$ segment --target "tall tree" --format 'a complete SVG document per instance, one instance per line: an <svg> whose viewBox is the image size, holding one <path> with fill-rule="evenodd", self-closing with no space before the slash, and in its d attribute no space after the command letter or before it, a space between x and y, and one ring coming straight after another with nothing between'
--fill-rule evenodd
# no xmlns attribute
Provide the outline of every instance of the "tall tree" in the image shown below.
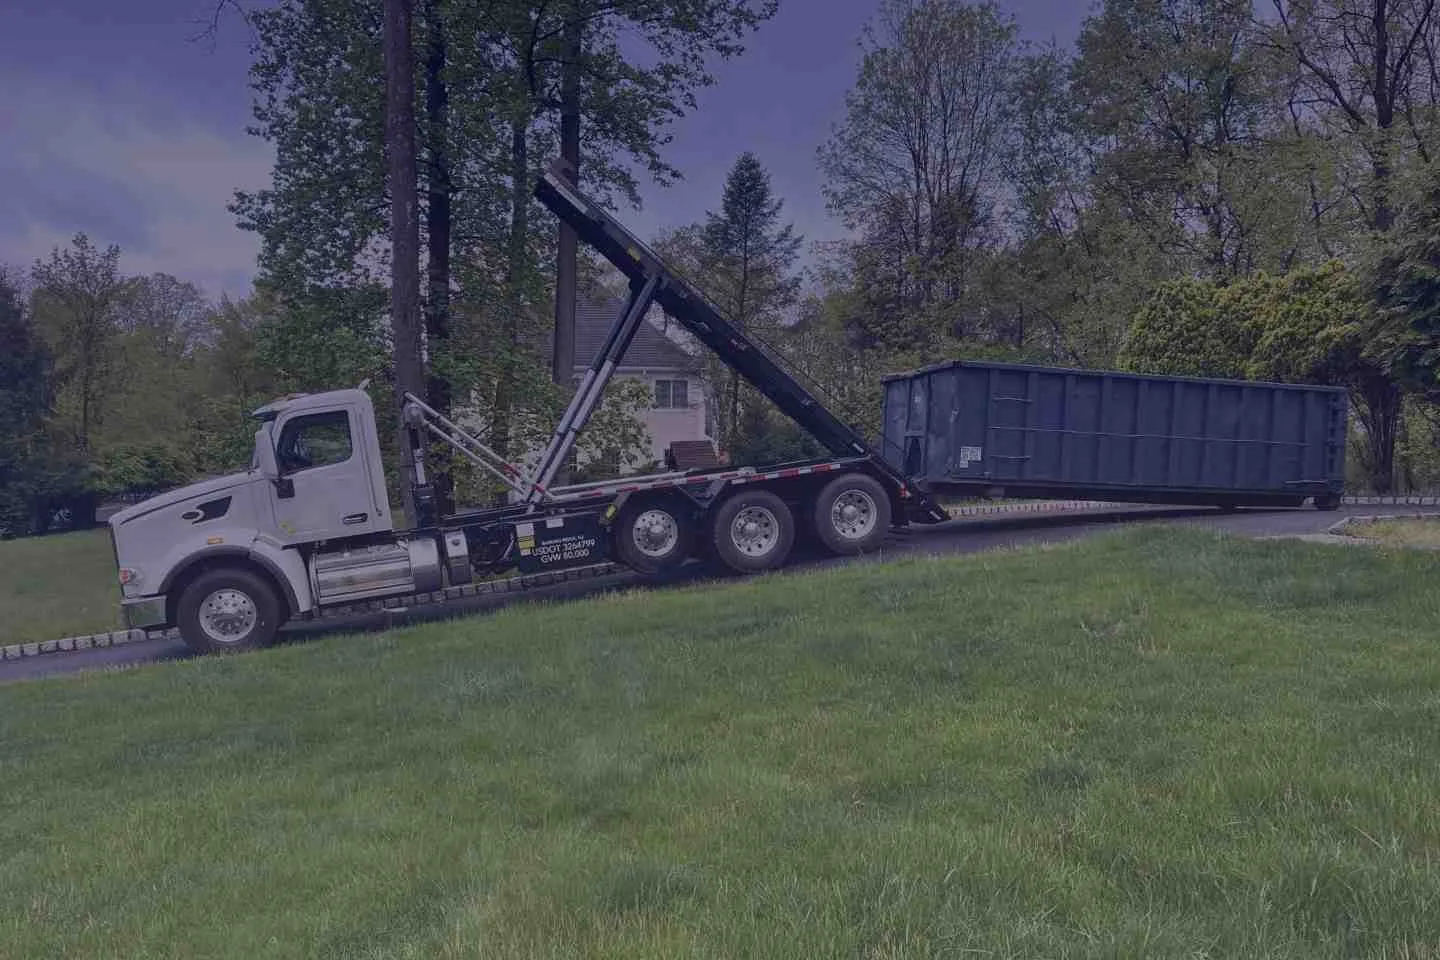
<svg viewBox="0 0 1440 960"><path fill-rule="evenodd" d="M865 51L856 84L846 97L846 118L818 153L831 209L860 234L867 287L884 302L875 315L889 324L876 335L898 343L924 343L934 332L925 330L924 312L938 303L953 305L960 300L975 262L973 251L992 238L993 218L1001 187L1001 158L1016 41L1016 26L991 3L967 3L960 0L884 0L876 22L867 27L862 41ZM941 309L942 323L953 321L954 313Z"/></svg>
<svg viewBox="0 0 1440 960"><path fill-rule="evenodd" d="M785 309L793 304L800 283L793 271L802 238L795 235L791 224L781 222L782 200L773 196L769 175L752 152L744 152L728 172L720 211L709 213L701 235L707 292L741 328L764 336L779 327ZM728 374L725 409L719 421L722 441L733 451L741 422L741 387L739 374L732 370Z"/></svg>
<svg viewBox="0 0 1440 960"><path fill-rule="evenodd" d="M54 382L59 416L75 446L82 451L88 450L93 430L104 414L103 387L115 368L115 352L111 349L120 328L120 314L133 286L119 271L119 247L112 245L101 251L82 233L76 235L67 249L54 248L48 260L36 262L31 272L34 285L32 300L36 323L54 359Z"/></svg>
<svg viewBox="0 0 1440 960"><path fill-rule="evenodd" d="M387 178L391 200L390 231L391 286L390 321L394 355L396 408L404 407L406 393L420 395L424 390L420 350L419 311L419 225L417 187L415 125L415 77L412 61L411 0L386 0L383 37L386 85L385 146L387 161ZM416 479L414 453L402 423L399 438L403 503L407 520L412 525L420 524L412 486Z"/></svg>
<svg viewBox="0 0 1440 960"><path fill-rule="evenodd" d="M423 0L422 17L425 45L422 71L425 108L423 129L425 202L424 238L427 262L424 313L424 338L431 351L449 341L451 325L451 270L453 182L451 167L453 151L450 109L450 52L442 0ZM444 414L450 412L452 394L449 381L432 364L427 370L425 395L429 403ZM453 481L449 470L437 469L433 477L437 508L443 515L454 511Z"/></svg>
<svg viewBox="0 0 1440 960"><path fill-rule="evenodd" d="M1104 138L1108 149L1099 159L1097 188L1105 190L1123 207L1127 218L1145 228L1151 240L1187 256L1199 268L1214 276L1233 276L1270 263L1285 245L1266 235L1285 224L1264 201L1291 186L1284 177L1265 177L1270 165L1262 154L1275 100L1252 30L1251 0L1105 0L1101 10L1083 25L1075 69L1075 92L1090 130Z"/></svg>
<svg viewBox="0 0 1440 960"><path fill-rule="evenodd" d="M1125 333L1127 320L1158 280L1178 270L1177 260L1126 215L1122 201L1102 190L1092 172L1103 157L1105 142L1087 121L1072 58L1051 47L1023 56L1017 63L1011 117L1013 135L1005 166L1006 180L1017 201L1011 213L1011 248L996 257L986 275L982 297L997 316L991 320L990 336L1019 350L1039 352L1047 360L1104 366L1113 363Z"/></svg>
<svg viewBox="0 0 1440 960"><path fill-rule="evenodd" d="M1349 153L1341 165L1354 168L1350 157L1361 161L1365 170L1349 182L1347 192L1362 223L1373 232L1383 234L1393 226L1396 204L1396 182L1403 154L1428 164L1436 147L1435 111L1440 102L1440 25L1435 0L1272 0L1274 19L1268 30L1269 43L1292 64L1302 98L1303 124L1339 140Z"/></svg>
<svg viewBox="0 0 1440 960"><path fill-rule="evenodd" d="M1083 123L1083 103L1072 86L1073 60L1064 52L1053 46L1020 56L1016 62L1010 122L1014 130L1009 150L1004 155L1005 178L1014 190L1019 207L1015 212L1019 236L1026 238L1044 235L1064 236L1079 228L1081 214L1089 202L1087 177L1096 151L1096 137Z"/></svg>

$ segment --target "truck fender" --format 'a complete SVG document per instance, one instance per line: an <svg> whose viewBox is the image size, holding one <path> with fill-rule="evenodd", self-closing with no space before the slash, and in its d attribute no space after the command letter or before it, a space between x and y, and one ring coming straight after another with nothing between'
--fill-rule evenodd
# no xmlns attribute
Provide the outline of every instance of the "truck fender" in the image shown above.
<svg viewBox="0 0 1440 960"><path fill-rule="evenodd" d="M310 612L313 608L313 598L304 561L297 551L284 549L257 539L247 543L207 544L203 546L176 549L170 554L174 559L162 581L158 593L168 595L176 582L198 565L212 560L230 557L246 560L265 570L280 588L290 615Z"/></svg>
<svg viewBox="0 0 1440 960"><path fill-rule="evenodd" d="M261 535L251 544L250 557L270 571L285 592L292 614L312 613L315 607L309 569L303 556L295 549L285 547Z"/></svg>

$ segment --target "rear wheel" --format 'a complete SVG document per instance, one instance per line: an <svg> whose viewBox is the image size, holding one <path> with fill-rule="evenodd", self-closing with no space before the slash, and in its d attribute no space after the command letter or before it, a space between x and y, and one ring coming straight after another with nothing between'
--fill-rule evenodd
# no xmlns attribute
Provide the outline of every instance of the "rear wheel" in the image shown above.
<svg viewBox="0 0 1440 960"><path fill-rule="evenodd" d="M795 523L789 507L775 494L760 489L736 494L721 504L715 512L712 527L712 542L716 556L726 566L735 571L744 573L764 571L782 566L794 543Z"/></svg>
<svg viewBox="0 0 1440 960"><path fill-rule="evenodd" d="M833 479L821 490L812 507L812 525L822 543L833 552L844 555L864 553L878 548L888 532L891 519L891 506L889 497L881 484L873 478L863 473L851 473Z"/></svg>
<svg viewBox="0 0 1440 960"><path fill-rule="evenodd" d="M177 607L177 619L182 639L191 649L201 653L233 652L267 646L273 639L281 621L280 602L273 587L261 576L243 568L221 568L202 573L187 585L180 595Z"/></svg>
<svg viewBox="0 0 1440 960"><path fill-rule="evenodd" d="M612 528L618 557L628 567L646 573L660 573L669 572L681 566L692 552L692 527L686 512L671 500L648 500L625 507Z"/></svg>
<svg viewBox="0 0 1440 960"><path fill-rule="evenodd" d="M1324 511L1328 512L1337 510L1341 504L1341 498L1336 495L1326 495L1315 497L1313 502L1316 509L1320 511Z"/></svg>

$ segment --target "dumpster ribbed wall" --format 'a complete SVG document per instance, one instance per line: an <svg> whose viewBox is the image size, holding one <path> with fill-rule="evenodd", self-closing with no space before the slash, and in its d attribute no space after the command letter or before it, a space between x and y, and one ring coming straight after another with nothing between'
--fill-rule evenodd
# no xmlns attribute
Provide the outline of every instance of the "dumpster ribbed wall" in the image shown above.
<svg viewBox="0 0 1440 960"><path fill-rule="evenodd" d="M896 467L935 490L998 487L1013 495L1088 494L1100 498L1187 502L1262 502L1339 494L1343 488L1346 400L1339 388L1152 376L989 363L957 362L886 379L883 424L885 454Z"/></svg>

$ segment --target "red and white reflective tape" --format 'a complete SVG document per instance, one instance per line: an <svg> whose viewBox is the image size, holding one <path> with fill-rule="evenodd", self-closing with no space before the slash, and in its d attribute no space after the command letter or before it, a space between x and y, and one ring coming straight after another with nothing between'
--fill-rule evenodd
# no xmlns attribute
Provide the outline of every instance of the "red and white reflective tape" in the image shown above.
<svg viewBox="0 0 1440 960"><path fill-rule="evenodd" d="M796 477L816 473L830 472L841 469L853 461L838 461L802 467L788 468L759 475L744 469L702 474L687 477L629 481L622 483L610 484L574 494L559 493L554 496L556 501L585 500L666 487L711 483L718 481L733 481L737 484Z"/></svg>
<svg viewBox="0 0 1440 960"><path fill-rule="evenodd" d="M559 500L580 499L588 499L638 491L685 484L705 483L742 476L744 471L734 471L720 474L710 474L684 478L671 478L607 485L572 495L560 494L555 498Z"/></svg>
<svg viewBox="0 0 1440 960"><path fill-rule="evenodd" d="M746 477L736 482L741 483L772 480L832 471L841 468L842 464L838 463L827 463L818 465L794 468L788 468L773 472Z"/></svg>
<svg viewBox="0 0 1440 960"><path fill-rule="evenodd" d="M702 483L731 479L745 475L744 471L731 471L727 472L714 474L704 474L683 479L683 482L687 484Z"/></svg>

